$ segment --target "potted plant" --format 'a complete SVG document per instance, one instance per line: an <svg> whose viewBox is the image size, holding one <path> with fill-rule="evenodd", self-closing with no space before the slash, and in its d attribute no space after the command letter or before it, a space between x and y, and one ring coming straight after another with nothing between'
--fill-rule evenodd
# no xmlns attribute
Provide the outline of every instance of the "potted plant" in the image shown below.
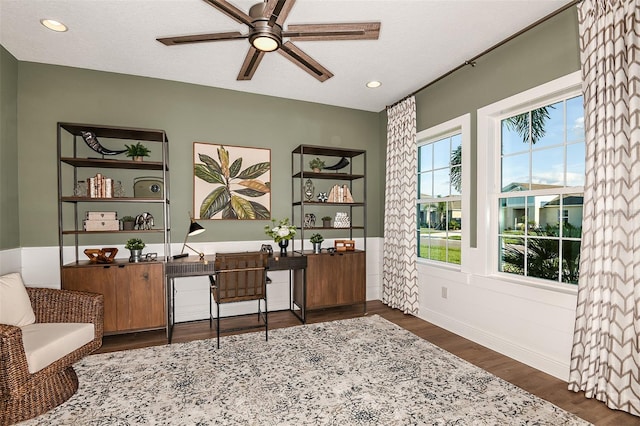
<svg viewBox="0 0 640 426"><path fill-rule="evenodd" d="M285 218L276 225L276 219L272 219L272 225L265 225L265 233L272 238L278 244L280 248L280 252L281 256L287 256L287 249L289 241L295 235L296 231L296 227L291 225L288 218Z"/></svg>
<svg viewBox="0 0 640 426"><path fill-rule="evenodd" d="M327 216L323 216L325 217L322 217L323 227L327 228L330 227L331 227L331 217Z"/></svg>
<svg viewBox="0 0 640 426"><path fill-rule="evenodd" d="M151 151L146 147L139 142L135 144L129 145L124 144L127 149L126 154L127 157L132 157L134 161L142 161L144 156L149 156Z"/></svg>
<svg viewBox="0 0 640 426"><path fill-rule="evenodd" d="M125 230L133 230L135 226L135 217L131 216L126 215L128 216L123 216L121 219L123 225L122 229Z"/></svg>
<svg viewBox="0 0 640 426"><path fill-rule="evenodd" d="M312 243L313 247L313 253L317 254L321 252L321 244L324 240L323 236L317 233L311 236L310 241Z"/></svg>
<svg viewBox="0 0 640 426"><path fill-rule="evenodd" d="M319 158L317 156L316 158L311 160L309 163L310 168L315 172L319 173L324 166L325 166L325 162Z"/></svg>
<svg viewBox="0 0 640 426"><path fill-rule="evenodd" d="M142 249L145 247L145 243L141 239L137 238L131 238L126 242L125 248L129 250L131 255L128 262L140 262L142 253Z"/></svg>

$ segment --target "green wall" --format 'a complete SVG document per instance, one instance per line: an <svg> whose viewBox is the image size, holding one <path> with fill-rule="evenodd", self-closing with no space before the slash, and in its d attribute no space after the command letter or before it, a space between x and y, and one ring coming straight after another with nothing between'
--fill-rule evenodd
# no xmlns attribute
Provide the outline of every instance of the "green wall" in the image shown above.
<svg viewBox="0 0 640 426"><path fill-rule="evenodd" d="M18 192L18 148L17 123L18 61L0 45L0 250L5 249L16 248L20 246Z"/></svg>
<svg viewBox="0 0 640 426"><path fill-rule="evenodd" d="M467 113L471 114L471 151L472 177L476 176L477 140L476 129L477 124L476 110L482 107L537 86L580 69L577 9L572 7L478 59L475 67L466 66L419 92L416 97L417 131L421 131ZM471 246L476 247L477 227L475 220L477 208L475 178L472 178L471 209Z"/></svg>
<svg viewBox="0 0 640 426"><path fill-rule="evenodd" d="M0 122L0 167L0 249L22 246L57 246L56 123L60 121L165 129L170 142L172 241L181 242L186 229L186 212L192 209L192 145L194 141L270 148L272 159L272 215L277 218L290 217L290 151L300 143L367 149L368 162L368 234L375 237L383 235L383 204L386 127L386 112L374 113L141 77L17 61L0 46L0 101L3 107ZM476 109L579 69L577 14L573 7L477 60L476 67L465 67L416 94L418 132L465 113L471 113L473 177L476 173ZM264 221L248 222L213 221L206 224L207 231L194 241L261 240ZM472 246L475 246L477 225L474 220L477 194L472 184L471 209Z"/></svg>
<svg viewBox="0 0 640 426"><path fill-rule="evenodd" d="M34 63L19 62L18 113L20 201L21 228L20 246L57 246L57 197L56 122L69 122L160 129L166 130L169 140L172 242L180 242L184 237L188 223L187 212L192 210L193 173L192 156L193 142L208 142L229 145L271 148L272 165L272 218L291 217L291 150L300 144L306 144L367 149L367 168L374 176L383 160L377 113L368 112L155 79ZM190 241L222 241L267 239L263 232L266 221L206 221L203 225L208 230ZM367 190L369 236L380 236L382 231L382 195L373 178Z"/></svg>

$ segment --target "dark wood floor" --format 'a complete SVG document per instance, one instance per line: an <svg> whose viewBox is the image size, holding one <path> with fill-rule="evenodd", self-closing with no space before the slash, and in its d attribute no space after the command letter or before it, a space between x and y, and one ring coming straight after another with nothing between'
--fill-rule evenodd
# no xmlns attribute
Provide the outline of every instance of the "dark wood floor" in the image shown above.
<svg viewBox="0 0 640 426"><path fill-rule="evenodd" d="M583 394L569 391L565 382L461 337L420 319L389 308L377 300L367 304L368 315L378 314L434 344L522 388L596 425L611 426L625 426L640 425L640 418L621 411L611 410L602 403L592 399L586 399ZM166 344L164 331L147 332L115 336L105 336L102 347L99 352L106 352ZM210 329L208 320L175 325L173 339L174 343L215 337L215 331ZM363 314L362 307L346 307L310 312L307 316L307 322L312 323L357 317ZM299 321L290 311L269 313L269 329L300 325ZM225 323L225 326L240 327L248 321L255 321L255 315L249 318L241 317L230 319L234 324Z"/></svg>

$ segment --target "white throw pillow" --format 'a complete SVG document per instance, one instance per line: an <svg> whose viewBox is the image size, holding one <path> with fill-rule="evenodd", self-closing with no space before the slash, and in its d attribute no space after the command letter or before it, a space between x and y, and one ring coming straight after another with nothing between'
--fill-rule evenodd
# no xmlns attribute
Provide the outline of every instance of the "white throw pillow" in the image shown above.
<svg viewBox="0 0 640 426"><path fill-rule="evenodd" d="M10 273L0 277L0 323L3 324L21 327L27 325L35 323L35 317L28 294L21 277L20 273Z"/></svg>

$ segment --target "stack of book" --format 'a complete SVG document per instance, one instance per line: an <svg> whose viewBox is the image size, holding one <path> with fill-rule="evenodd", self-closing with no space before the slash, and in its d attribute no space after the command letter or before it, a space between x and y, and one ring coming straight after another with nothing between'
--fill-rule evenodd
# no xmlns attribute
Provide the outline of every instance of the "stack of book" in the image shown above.
<svg viewBox="0 0 640 426"><path fill-rule="evenodd" d="M351 193L347 185L334 185L331 190L328 197L328 202L333 203L353 203L354 201Z"/></svg>
<svg viewBox="0 0 640 426"><path fill-rule="evenodd" d="M104 177L102 174L98 173L93 177L87 178L87 185L88 197L93 198L112 198L113 196L114 188L113 179Z"/></svg>

